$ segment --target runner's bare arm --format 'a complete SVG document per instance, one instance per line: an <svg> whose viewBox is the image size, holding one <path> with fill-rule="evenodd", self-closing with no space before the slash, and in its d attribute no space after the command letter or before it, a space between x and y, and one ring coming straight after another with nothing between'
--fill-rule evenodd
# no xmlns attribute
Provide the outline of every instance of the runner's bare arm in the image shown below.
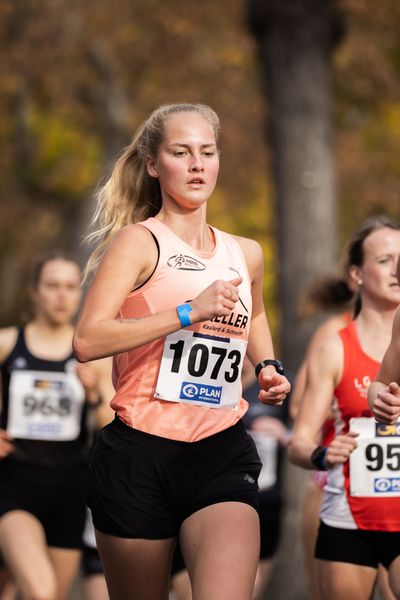
<svg viewBox="0 0 400 600"><path fill-rule="evenodd" d="M9 327L7 328L0 329L0 364L4 361L13 348L16 342L18 334L18 329L15 327Z"/></svg>
<svg viewBox="0 0 400 600"><path fill-rule="evenodd" d="M13 348L16 342L18 334L18 330L15 326L6 328L0 329L0 363L5 360ZM0 459L4 458L10 454L13 450L12 439L5 430L0 429ZM1 407L1 397L0 399L0 409Z"/></svg>
<svg viewBox="0 0 400 600"><path fill-rule="evenodd" d="M331 403L335 388L340 379L343 366L343 349L339 336L335 334L326 340L310 354L307 364L307 373L306 384L300 410L296 419L292 437L289 443L288 452L289 459L294 463L306 469L315 469L310 459L312 453L318 445L321 430ZM328 466L347 460L348 455L356 445L352 433L335 439L329 447L326 455L325 462Z"/></svg>
<svg viewBox="0 0 400 600"><path fill-rule="evenodd" d="M150 233L141 225L130 225L121 229L116 235L101 263L85 300L74 338L74 350L79 361L84 362L127 351L138 347L182 328L175 307L135 321L115 320L118 312L128 294L139 285L148 279L153 271L157 261L157 249ZM202 321L216 316L229 315L238 299L237 288L241 281L240 277L227 282L221 280L213 283L208 287L191 302L192 310L190 317L192 323Z"/></svg>
<svg viewBox="0 0 400 600"><path fill-rule="evenodd" d="M396 312L393 324L391 341L387 349L375 380L370 386L368 392L368 403L376 419L381 422L388 424L396 423L400 416L400 312L399 307Z"/></svg>
<svg viewBox="0 0 400 600"><path fill-rule="evenodd" d="M307 365L307 360L310 355L323 341L343 327L345 326L344 315L340 314L341 315L332 315L317 328L310 339L305 356L295 378L295 383L292 390L289 409L290 416L294 421L300 408L301 400L303 396L306 381ZM329 417L330 410L326 416Z"/></svg>

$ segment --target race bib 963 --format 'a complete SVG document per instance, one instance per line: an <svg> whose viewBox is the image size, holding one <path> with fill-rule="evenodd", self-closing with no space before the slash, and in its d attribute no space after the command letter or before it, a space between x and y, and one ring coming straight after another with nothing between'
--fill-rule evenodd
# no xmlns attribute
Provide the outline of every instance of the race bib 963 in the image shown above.
<svg viewBox="0 0 400 600"><path fill-rule="evenodd" d="M24 370L12 372L9 389L9 407L7 427L7 431L13 438L54 441L69 441L77 438L79 434L82 411L84 400L84 390L75 373L45 372Z"/></svg>

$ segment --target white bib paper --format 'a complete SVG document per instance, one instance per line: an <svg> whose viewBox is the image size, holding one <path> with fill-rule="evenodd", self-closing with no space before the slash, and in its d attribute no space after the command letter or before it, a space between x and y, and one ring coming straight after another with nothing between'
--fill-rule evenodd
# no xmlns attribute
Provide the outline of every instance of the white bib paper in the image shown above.
<svg viewBox="0 0 400 600"><path fill-rule="evenodd" d="M247 341L206 335L191 331L181 329L171 334L166 337L155 394L156 398L169 401L186 403L217 408L232 408L239 402L241 387L241 370L247 345Z"/></svg>
<svg viewBox="0 0 400 600"><path fill-rule="evenodd" d="M373 497L393 497L400 496L400 423L393 425L383 425L378 423L372 418L352 418L350 422L350 430L360 434L357 440L358 447L350 454L350 492L352 496Z"/></svg>
<svg viewBox="0 0 400 600"><path fill-rule="evenodd" d="M70 441L75 439L79 436L84 397L84 390L77 377L74 373L47 372L23 370L15 370L11 376L9 390L9 406L7 431L13 438L54 441Z"/></svg>

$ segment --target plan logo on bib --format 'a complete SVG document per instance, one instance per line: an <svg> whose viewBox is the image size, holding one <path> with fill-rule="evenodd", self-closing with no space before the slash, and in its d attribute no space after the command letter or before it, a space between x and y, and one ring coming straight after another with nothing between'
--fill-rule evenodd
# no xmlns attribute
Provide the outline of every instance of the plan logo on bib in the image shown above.
<svg viewBox="0 0 400 600"><path fill-rule="evenodd" d="M389 478L382 477L374 479L374 491L378 493L400 492L400 478Z"/></svg>
<svg viewBox="0 0 400 600"><path fill-rule="evenodd" d="M222 387L203 384L199 384L185 381L182 384L180 394L180 399L190 401L199 401L206 402L212 404L219 404L221 400L222 392Z"/></svg>

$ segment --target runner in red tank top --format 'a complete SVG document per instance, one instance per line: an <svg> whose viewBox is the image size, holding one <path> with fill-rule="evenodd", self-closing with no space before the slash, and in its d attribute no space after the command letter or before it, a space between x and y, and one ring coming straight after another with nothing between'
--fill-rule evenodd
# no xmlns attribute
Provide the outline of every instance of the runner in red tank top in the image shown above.
<svg viewBox="0 0 400 600"><path fill-rule="evenodd" d="M328 482L325 487L316 551L318 577L320 594L324 600L341 600L346 597L355 600L368 600L371 596L380 562L389 568L393 590L398 598L400 589L396 584L400 549L400 492L387 473L396 466L395 451L386 449L388 441L371 416L366 397L369 384L375 376L389 340L393 317L400 300L400 291L397 285L395 268L400 252L400 224L386 217L375 217L363 223L353 236L348 247L348 271L358 288L357 297L359 312L354 322L322 343L309 358L306 387L300 412L296 422L289 450L289 458L303 468L328 469ZM327 446L317 445L317 440L330 405L335 419L335 439Z"/></svg>
<svg viewBox="0 0 400 600"><path fill-rule="evenodd" d="M291 417L294 421L299 411L305 388L308 358L313 352L324 340L350 323L353 318L352 304L356 290L347 272L340 277L336 276L330 276L319 279L308 289L301 303L299 311L300 318L305 320L318 313L330 315L319 325L310 338L303 360L296 375L295 382L291 395L290 410ZM309 600L318 600L319 596L317 586L316 569L314 553L319 525L319 514L323 495L323 491L327 478L327 471L312 470L302 501L301 512L301 530L308 584ZM329 445L335 435L333 418L330 410L321 432L320 444Z"/></svg>
<svg viewBox="0 0 400 600"><path fill-rule="evenodd" d="M308 581L309 600L318 600L318 595L314 553L319 523L319 515L323 493L323 489L327 479L327 471L312 470L302 502L301 526L302 540L304 551L304 559ZM351 319L351 313L347 312L343 314L335 314L331 316L318 327L311 338L303 361L297 373L293 390L294 406L290 405L291 419L295 420L300 409L302 399L304 392L306 381L307 362L308 358L319 345L324 340L348 324ZM334 436L334 421L330 413L323 426L321 432L320 443L328 446ZM339 280L338 285L343 287L344 281ZM349 297L352 292L349 290Z"/></svg>

